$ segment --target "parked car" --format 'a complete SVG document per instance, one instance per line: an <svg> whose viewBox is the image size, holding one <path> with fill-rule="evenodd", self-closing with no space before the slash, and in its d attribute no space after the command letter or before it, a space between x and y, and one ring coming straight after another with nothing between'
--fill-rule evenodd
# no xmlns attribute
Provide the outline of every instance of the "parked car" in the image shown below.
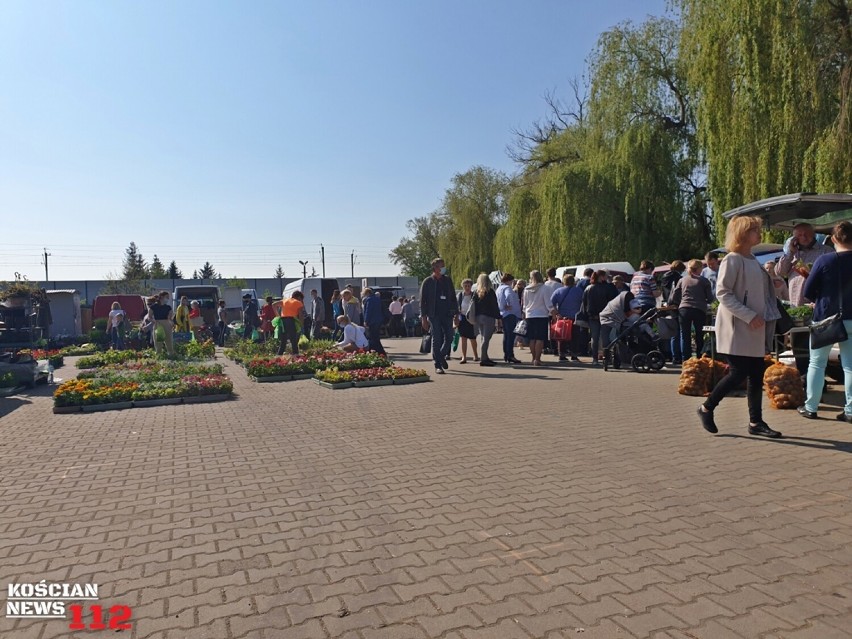
<svg viewBox="0 0 852 639"><path fill-rule="evenodd" d="M593 263L569 266L560 267L556 269L556 276L560 281L564 275L568 274L573 275L578 279L582 277L585 270L591 268L596 271L602 269L607 271L610 276L622 275L628 282L635 272L635 268L628 262L605 262L603 263Z"/></svg>
<svg viewBox="0 0 852 639"><path fill-rule="evenodd" d="M334 290L339 288L338 280L335 278L304 278L292 282L286 285L283 291L283 298L289 298L295 290L301 291L305 299L306 310L308 310L310 301L310 291L315 289L324 302L325 308L325 320L323 324L328 327L332 327L332 307L330 301Z"/></svg>
<svg viewBox="0 0 852 639"><path fill-rule="evenodd" d="M177 286L174 290L172 302L173 309L176 309L182 297L186 296L190 301L197 300L200 304L201 316L208 327L216 326L218 321L217 314L217 310L219 299L219 290L217 286L211 285L186 285L184 286Z"/></svg>

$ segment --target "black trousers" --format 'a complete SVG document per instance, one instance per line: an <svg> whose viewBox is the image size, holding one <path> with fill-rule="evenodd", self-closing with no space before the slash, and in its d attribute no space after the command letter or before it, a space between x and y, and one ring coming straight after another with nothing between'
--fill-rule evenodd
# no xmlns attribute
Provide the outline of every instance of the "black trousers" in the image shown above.
<svg viewBox="0 0 852 639"><path fill-rule="evenodd" d="M298 355L299 351L298 345L299 335L296 326L295 319L291 316L282 318L283 329L280 334L280 338L278 352L278 356L283 355L286 349L286 343L289 341L291 345L293 355Z"/></svg>
<svg viewBox="0 0 852 639"><path fill-rule="evenodd" d="M766 369L763 358L746 356L726 355L729 362L730 370L728 374L718 382L704 405L706 409L711 411L715 409L726 395L740 386L744 380L747 380L747 393L749 416L750 423L755 424L762 422L763 377Z"/></svg>

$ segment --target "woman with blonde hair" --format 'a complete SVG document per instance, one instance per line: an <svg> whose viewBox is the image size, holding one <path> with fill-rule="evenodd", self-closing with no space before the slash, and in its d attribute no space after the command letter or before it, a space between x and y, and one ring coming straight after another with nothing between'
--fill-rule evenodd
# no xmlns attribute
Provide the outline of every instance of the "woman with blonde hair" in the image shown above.
<svg viewBox="0 0 852 639"><path fill-rule="evenodd" d="M522 307L527 326L526 337L529 341L529 345L533 366L542 366L541 357L545 342L548 338L548 333L550 317L553 311L553 305L550 298L551 296L548 288L543 286L544 278L539 271L535 270L530 273L530 284L525 288Z"/></svg>
<svg viewBox="0 0 852 639"><path fill-rule="evenodd" d="M762 409L766 319L770 292L768 278L751 251L761 240L762 221L759 217L741 216L731 220L727 226L725 247L729 252L722 261L718 274L716 293L719 303L715 328L716 332L717 351L726 356L731 371L715 386L710 396L697 410L703 428L711 433L719 432L714 420L714 410L728 393L737 388L746 380L749 417L748 434L780 439L781 433L772 429L762 419Z"/></svg>
<svg viewBox="0 0 852 639"><path fill-rule="evenodd" d="M496 322L501 316L496 293L487 274L482 273L477 277L475 308L475 324L482 339L480 366L490 367L495 365L488 355L488 349L491 338L495 332Z"/></svg>

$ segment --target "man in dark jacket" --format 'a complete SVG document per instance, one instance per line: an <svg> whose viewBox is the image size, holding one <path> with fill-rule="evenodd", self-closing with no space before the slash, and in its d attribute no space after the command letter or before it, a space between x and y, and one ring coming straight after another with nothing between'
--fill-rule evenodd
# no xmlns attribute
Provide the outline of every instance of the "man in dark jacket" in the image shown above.
<svg viewBox="0 0 852 639"><path fill-rule="evenodd" d="M454 332L453 327L453 320L459 309L453 284L446 274L446 268L443 259L437 257L431 262L432 275L423 281L420 294L422 327L424 331L431 330L432 340L432 353L437 374L442 374L448 368L447 359L449 355Z"/></svg>
<svg viewBox="0 0 852 639"><path fill-rule="evenodd" d="M253 296L248 293L242 296L243 302L244 339L252 339L252 334L254 329L260 326L259 313L257 301L251 297Z"/></svg>

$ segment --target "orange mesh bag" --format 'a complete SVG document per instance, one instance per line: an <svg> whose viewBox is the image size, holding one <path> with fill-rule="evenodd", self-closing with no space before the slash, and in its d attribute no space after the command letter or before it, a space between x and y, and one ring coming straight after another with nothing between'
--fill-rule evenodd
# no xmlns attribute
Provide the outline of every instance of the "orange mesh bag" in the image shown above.
<svg viewBox="0 0 852 639"><path fill-rule="evenodd" d="M792 409L805 404L805 393L798 369L778 362L768 367L764 375L764 388L773 408L780 409Z"/></svg>

